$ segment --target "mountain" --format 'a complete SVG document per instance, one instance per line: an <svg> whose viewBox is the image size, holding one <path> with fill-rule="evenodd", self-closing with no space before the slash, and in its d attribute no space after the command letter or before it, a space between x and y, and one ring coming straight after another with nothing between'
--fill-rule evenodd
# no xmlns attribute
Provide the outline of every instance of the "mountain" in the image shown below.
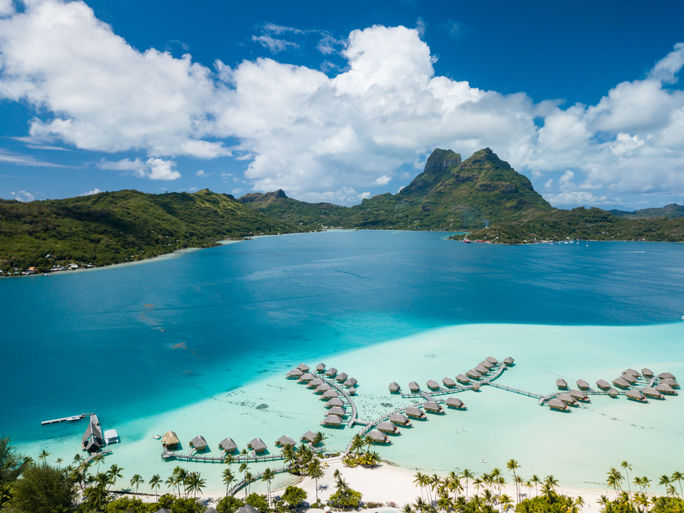
<svg viewBox="0 0 684 513"><path fill-rule="evenodd" d="M250 193L238 198L239 202L259 212L272 218L281 220L288 224L302 229L315 230L327 227L346 225L349 208L328 203L309 203L290 198L281 189L273 192L263 193Z"/></svg>
<svg viewBox="0 0 684 513"><path fill-rule="evenodd" d="M647 208L634 211L610 210L610 213L618 217L624 217L630 219L644 219L671 218L684 217L684 206L673 203L659 208Z"/></svg>
<svg viewBox="0 0 684 513"><path fill-rule="evenodd" d="M15 266L22 270L34 265L39 272L54 266L72 263L99 265L138 260L170 252L182 248L211 246L221 239L246 237L251 234L289 232L298 230L282 221L267 217L241 204L231 196L204 190L191 194L186 193L148 194L132 190L124 190L66 199L22 203L12 200L0 200L0 268L9 273Z"/></svg>
<svg viewBox="0 0 684 513"><path fill-rule="evenodd" d="M435 149L427 161L423 172L397 194L387 193L363 200L361 204L350 207L342 207L328 203L311 204L288 198L283 191L260 194L256 193L243 196L239 201L262 213L301 227L316 228L335 226L350 228L372 228L449 230L478 228L497 221L520 218L535 212L545 212L553 209L533 188L529 180L514 169L488 148L475 153L463 162L460 155L450 150Z"/></svg>

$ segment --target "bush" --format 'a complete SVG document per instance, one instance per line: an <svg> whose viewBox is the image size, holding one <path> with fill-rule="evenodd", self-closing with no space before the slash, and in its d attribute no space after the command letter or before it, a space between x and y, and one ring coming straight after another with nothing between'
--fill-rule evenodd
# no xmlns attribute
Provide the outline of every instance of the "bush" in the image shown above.
<svg viewBox="0 0 684 513"><path fill-rule="evenodd" d="M105 508L105 513L151 513L156 512L159 508L154 504L148 504L144 503L139 499L137 499L122 497L107 504Z"/></svg>
<svg viewBox="0 0 684 513"><path fill-rule="evenodd" d="M658 497L654 503L653 509L653 513L684 513L684 500L680 498L674 497Z"/></svg>
<svg viewBox="0 0 684 513"><path fill-rule="evenodd" d="M14 496L12 500L12 510L18 513L72 513L75 509L75 489L66 471L55 468L45 464L30 464L23 469L23 475L13 484Z"/></svg>
<svg viewBox="0 0 684 513"><path fill-rule="evenodd" d="M218 513L234 513L238 509L246 503L239 498L229 495L219 501L216 508Z"/></svg>
<svg viewBox="0 0 684 513"><path fill-rule="evenodd" d="M566 513L573 507L573 500L570 498L552 491L550 494L546 494L521 501L515 508L516 513Z"/></svg>
<svg viewBox="0 0 684 513"><path fill-rule="evenodd" d="M307 495L306 491L301 488L294 486L288 486L283 494L281 498L284 503L288 509L293 510L301 503L306 499Z"/></svg>
<svg viewBox="0 0 684 513"><path fill-rule="evenodd" d="M170 509L172 513L203 513L205 509L203 505L199 504L196 500L189 498L180 498L176 499Z"/></svg>
<svg viewBox="0 0 684 513"><path fill-rule="evenodd" d="M255 508L263 513L267 512L270 508L269 507L268 501L265 495L261 495L256 493L252 493L246 498L245 503Z"/></svg>
<svg viewBox="0 0 684 513"><path fill-rule="evenodd" d="M159 497L158 501L157 502L157 509L165 508L170 510L172 506L176 499L176 497L172 495L167 493Z"/></svg>
<svg viewBox="0 0 684 513"><path fill-rule="evenodd" d="M341 509L355 509L359 508L361 504L362 494L348 487L340 487L329 499L328 503L331 507Z"/></svg>

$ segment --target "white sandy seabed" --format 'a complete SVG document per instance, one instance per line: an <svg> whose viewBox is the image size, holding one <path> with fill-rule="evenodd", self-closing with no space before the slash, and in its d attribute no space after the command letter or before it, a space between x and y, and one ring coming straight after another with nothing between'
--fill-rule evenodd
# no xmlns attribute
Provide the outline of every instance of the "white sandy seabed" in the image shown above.
<svg viewBox="0 0 684 513"><path fill-rule="evenodd" d="M479 392L459 393L468 411L449 411L441 416L430 415L428 422L415 421L387 446L375 448L384 460L393 463L376 470L345 470L351 484L366 492L366 499L402 503L412 501L421 492L408 484L415 471L442 473L467 468L479 474L497 467L505 471L505 462L512 458L518 460L522 477L554 475L565 489L588 495L605 492L605 471L626 459L633 467L632 475L646 475L656 482L658 476L684 468L684 398L676 396L642 405L622 398L597 397L568 414L556 413L538 405L537 400L486 386ZM593 384L599 378L611 380L627 368L649 367L656 372L670 371L684 381L684 323L651 326L623 327L510 325L496 324L460 325L438 329L325 358L320 356L305 363L313 366L320 360L360 380L356 401L360 418L371 419L415 401L387 393L388 382L397 381L405 388L411 379L421 383L465 372L490 355L500 360L511 355L517 362L496 382L540 393L553 392L558 376L573 384L579 377ZM188 441L200 433L211 445L210 455L219 455L218 442L228 435L242 448L254 437L263 438L272 453L279 452L273 442L284 433L297 440L307 430L325 431L328 451L342 450L360 428L326 429L319 426L325 410L318 395L281 375L264 375L262 379L194 404L150 417L136 419L116 426L122 441L104 461L103 469L115 463L124 468L123 484L136 472L147 480L155 473L166 479L177 462L162 462L160 442L152 436L174 429L188 453ZM50 459L61 457L67 463L79 450L80 436L18 445L19 452L36 456L43 448L51 452ZM206 494L220 495L225 490L220 478L225 465L210 463L182 463L189 471L199 471L207 482ZM274 490L294 481L283 473L271 484ZM250 464L253 475L268 466L279 467L279 462ZM328 480L337 464L333 461L326 472Z"/></svg>

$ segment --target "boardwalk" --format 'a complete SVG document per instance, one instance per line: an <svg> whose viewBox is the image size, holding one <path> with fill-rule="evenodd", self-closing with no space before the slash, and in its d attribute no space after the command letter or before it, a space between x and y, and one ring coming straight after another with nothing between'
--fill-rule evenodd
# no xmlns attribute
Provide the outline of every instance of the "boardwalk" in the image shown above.
<svg viewBox="0 0 684 513"><path fill-rule="evenodd" d="M171 460L194 462L221 463L225 463L227 459L223 456L212 456L197 454L180 454L169 451L164 451L161 456L164 461L173 461ZM272 455L243 455L232 457L231 462L234 463L251 463L282 460L284 459L282 455Z"/></svg>
<svg viewBox="0 0 684 513"><path fill-rule="evenodd" d="M347 425L352 428L357 422L358 415L358 411L354 401L346 388L342 385L336 382L334 378L329 378L325 376L320 377L326 382L345 398L352 410L352 414L347 421ZM362 421L358 423L364 423Z"/></svg>
<svg viewBox="0 0 684 513"><path fill-rule="evenodd" d="M490 386L503 390L530 397L535 398L540 400L545 398L546 396L532 392L525 391L523 390L508 386L489 382L491 383L486 383Z"/></svg>
<svg viewBox="0 0 684 513"><path fill-rule="evenodd" d="M263 476L263 472L253 476L249 482L244 479L236 484L228 490L227 495L233 495L249 484L256 481L260 480ZM271 470L276 474L288 472L289 468L285 466Z"/></svg>
<svg viewBox="0 0 684 513"><path fill-rule="evenodd" d="M481 386L491 384L495 380L500 377L503 372L508 368L504 363L498 363L496 367L492 370L494 373L470 385L458 385L448 388L441 387L437 390L428 392L426 391L414 393L402 393L401 398L422 398L428 400L433 400L433 398L445 395L449 395L466 391L472 390L473 386L477 384Z"/></svg>

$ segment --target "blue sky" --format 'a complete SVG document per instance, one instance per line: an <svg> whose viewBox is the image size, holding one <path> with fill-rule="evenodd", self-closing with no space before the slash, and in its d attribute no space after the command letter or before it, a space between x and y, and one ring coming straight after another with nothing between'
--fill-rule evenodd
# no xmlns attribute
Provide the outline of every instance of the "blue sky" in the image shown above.
<svg viewBox="0 0 684 513"><path fill-rule="evenodd" d="M395 192L419 172L431 148L448 147L466 156L486 145L532 179L535 188L556 206L596 205L604 207L638 208L684 201L684 95L678 76L684 60L684 2L428 2L244 2L99 0L83 2L0 0L0 197L25 200L72 196L96 191L132 188L152 192L210 189L234 194L283 188L289 195L306 200L353 204L372 194Z"/></svg>

